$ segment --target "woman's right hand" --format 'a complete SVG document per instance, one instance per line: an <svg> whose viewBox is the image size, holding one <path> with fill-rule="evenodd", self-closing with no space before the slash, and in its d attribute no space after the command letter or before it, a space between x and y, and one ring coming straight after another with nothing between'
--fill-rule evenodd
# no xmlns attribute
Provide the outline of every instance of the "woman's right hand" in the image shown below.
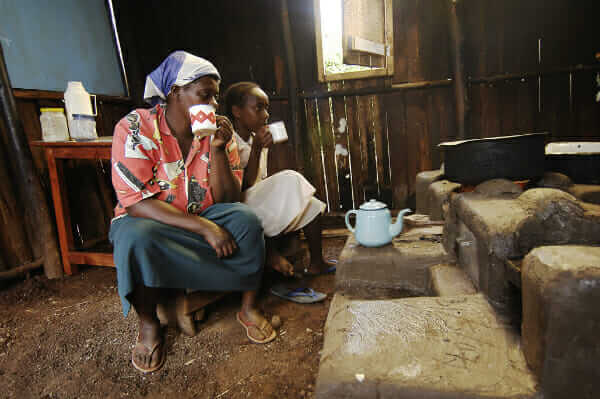
<svg viewBox="0 0 600 399"><path fill-rule="evenodd" d="M232 236L227 230L208 219L198 216L185 213L167 202L153 198L147 198L127 208L128 215L135 217L143 217L154 220L183 229L193 232L202 236L216 252L219 258L231 256L238 248L237 244Z"/></svg>
<svg viewBox="0 0 600 399"><path fill-rule="evenodd" d="M271 134L268 129L268 125L264 125L258 132L255 132L255 135L253 139L253 145L258 145L261 149L270 147L273 143L273 139Z"/></svg>
<svg viewBox="0 0 600 399"><path fill-rule="evenodd" d="M231 234L226 229L209 220L205 219L202 235L208 243L216 252L218 258L228 257L235 253L238 248L236 243Z"/></svg>

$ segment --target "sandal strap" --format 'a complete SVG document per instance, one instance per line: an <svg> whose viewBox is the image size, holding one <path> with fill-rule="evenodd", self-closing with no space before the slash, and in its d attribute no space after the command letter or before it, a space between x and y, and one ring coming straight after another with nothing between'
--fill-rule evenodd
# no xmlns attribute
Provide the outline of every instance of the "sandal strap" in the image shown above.
<svg viewBox="0 0 600 399"><path fill-rule="evenodd" d="M270 325L268 321L265 319L262 320L259 325L253 322L249 321L242 321L241 317L239 316L241 312L238 313L238 318L243 325L247 328L254 327L259 330L259 331L266 339L268 336L264 330L264 328L268 325Z"/></svg>
<svg viewBox="0 0 600 399"><path fill-rule="evenodd" d="M151 347L148 347L145 343L140 340L139 334L138 332L138 336L136 340L136 345L141 344L145 349L149 351L149 356L152 356L157 349L163 344L164 337L163 337Z"/></svg>
<svg viewBox="0 0 600 399"><path fill-rule="evenodd" d="M317 296L315 292L312 288L298 288L288 293L287 295L291 297L308 296L313 298Z"/></svg>

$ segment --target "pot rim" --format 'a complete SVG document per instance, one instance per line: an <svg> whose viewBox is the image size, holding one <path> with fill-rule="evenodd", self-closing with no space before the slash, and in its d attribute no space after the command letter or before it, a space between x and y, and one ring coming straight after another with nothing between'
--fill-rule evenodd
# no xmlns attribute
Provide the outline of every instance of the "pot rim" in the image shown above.
<svg viewBox="0 0 600 399"><path fill-rule="evenodd" d="M539 132L535 133L531 133L519 134L507 136L502 136L482 138L470 139L460 140L440 143L436 146L444 148L452 148L457 147L462 144L469 143L483 142L508 140L516 138L520 138L536 136L541 136L546 137L549 133L547 132Z"/></svg>

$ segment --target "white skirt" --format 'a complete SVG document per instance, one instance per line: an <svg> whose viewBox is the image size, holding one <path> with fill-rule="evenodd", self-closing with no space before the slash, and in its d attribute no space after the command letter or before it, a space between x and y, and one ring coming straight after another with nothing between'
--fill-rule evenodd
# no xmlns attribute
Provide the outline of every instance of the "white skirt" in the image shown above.
<svg viewBox="0 0 600 399"><path fill-rule="evenodd" d="M254 211L262 222L265 235L271 237L298 230L305 226L326 209L326 204L314 197L315 189L301 174L291 170L284 170L264 179L246 190L243 194L244 202Z"/></svg>

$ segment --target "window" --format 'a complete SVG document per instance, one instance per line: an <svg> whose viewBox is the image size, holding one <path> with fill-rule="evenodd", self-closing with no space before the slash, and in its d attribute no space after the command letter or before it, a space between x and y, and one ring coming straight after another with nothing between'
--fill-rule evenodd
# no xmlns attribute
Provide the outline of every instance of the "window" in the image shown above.
<svg viewBox="0 0 600 399"><path fill-rule="evenodd" d="M393 75L393 47L392 0L314 0L315 23L317 46L317 57L319 77L320 82L350 79Z"/></svg>

